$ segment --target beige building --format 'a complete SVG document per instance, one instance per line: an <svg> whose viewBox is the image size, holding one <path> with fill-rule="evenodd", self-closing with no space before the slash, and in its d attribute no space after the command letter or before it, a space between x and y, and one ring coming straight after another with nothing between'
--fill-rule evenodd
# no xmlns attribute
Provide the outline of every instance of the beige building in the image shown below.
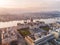
<svg viewBox="0 0 60 45"><path fill-rule="evenodd" d="M34 41L31 37L27 36L26 35L25 39L28 44L29 45L34 45Z"/></svg>

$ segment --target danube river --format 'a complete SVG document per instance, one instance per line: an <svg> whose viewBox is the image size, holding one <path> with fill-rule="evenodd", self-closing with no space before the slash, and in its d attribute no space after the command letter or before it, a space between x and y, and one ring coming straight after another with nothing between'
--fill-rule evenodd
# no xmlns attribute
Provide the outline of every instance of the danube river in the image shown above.
<svg viewBox="0 0 60 45"><path fill-rule="evenodd" d="M24 21L30 22L30 20L20 20L18 21L12 21L4 22L0 22L0 28L9 27L13 26L17 26L17 23L24 23ZM60 18L51 18L47 19L34 19L33 22L40 21L44 21L46 23L54 23L58 21L60 22Z"/></svg>

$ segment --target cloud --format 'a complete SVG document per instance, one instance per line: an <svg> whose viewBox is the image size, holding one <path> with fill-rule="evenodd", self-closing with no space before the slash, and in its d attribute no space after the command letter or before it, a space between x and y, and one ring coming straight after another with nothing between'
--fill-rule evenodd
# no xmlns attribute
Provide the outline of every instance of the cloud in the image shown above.
<svg viewBox="0 0 60 45"><path fill-rule="evenodd" d="M1 7L5 8L3 7L8 8L21 8L28 11L31 10L29 11L34 11L38 10L36 11L45 10L60 10L60 5L59 7L60 3L60 0L0 0L0 7Z"/></svg>

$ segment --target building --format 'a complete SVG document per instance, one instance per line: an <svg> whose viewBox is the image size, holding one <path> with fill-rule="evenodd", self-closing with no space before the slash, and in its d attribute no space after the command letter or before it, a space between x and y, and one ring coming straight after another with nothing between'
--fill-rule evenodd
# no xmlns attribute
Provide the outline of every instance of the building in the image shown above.
<svg viewBox="0 0 60 45"><path fill-rule="evenodd" d="M17 23L17 29L29 28L29 26L30 25L26 24Z"/></svg>
<svg viewBox="0 0 60 45"><path fill-rule="evenodd" d="M15 44L17 40L18 39L15 31L16 29L16 27L8 27L6 28L0 28L1 33L1 37L2 45L8 45L6 44L10 45L14 40Z"/></svg>
<svg viewBox="0 0 60 45"><path fill-rule="evenodd" d="M0 44L3 45L19 45L17 44L22 45L22 44L25 45L25 44L22 43L25 43L22 37L17 31L17 24L15 24L12 22L1 22L0 25L0 33L1 31L0 35L1 33L0 38Z"/></svg>
<svg viewBox="0 0 60 45"><path fill-rule="evenodd" d="M28 45L34 45L34 39L33 35L29 36L26 36L25 39Z"/></svg>
<svg viewBox="0 0 60 45"><path fill-rule="evenodd" d="M59 39L59 34L60 36L59 32L53 32L51 33L46 35L40 38L34 39L34 37L30 36L25 37L26 40L29 45L52 45L57 44L55 45L60 45L58 42L60 41L57 42L56 39L60 40ZM52 42L53 40L53 44Z"/></svg>
<svg viewBox="0 0 60 45"><path fill-rule="evenodd" d="M0 33L0 44L2 45L2 39L1 34L2 36L1 30Z"/></svg>

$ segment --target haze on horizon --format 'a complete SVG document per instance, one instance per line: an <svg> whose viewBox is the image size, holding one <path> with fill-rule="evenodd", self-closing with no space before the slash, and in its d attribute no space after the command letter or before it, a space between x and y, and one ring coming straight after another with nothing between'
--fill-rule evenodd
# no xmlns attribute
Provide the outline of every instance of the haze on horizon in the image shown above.
<svg viewBox="0 0 60 45"><path fill-rule="evenodd" d="M0 12L3 11L1 12L6 11L13 11L17 10L18 11L23 11L21 12L26 11L26 12L31 11L31 12L34 11L39 11L37 12L42 11L53 11L57 10L60 11L60 5L59 7L60 3L60 0L0 0Z"/></svg>

